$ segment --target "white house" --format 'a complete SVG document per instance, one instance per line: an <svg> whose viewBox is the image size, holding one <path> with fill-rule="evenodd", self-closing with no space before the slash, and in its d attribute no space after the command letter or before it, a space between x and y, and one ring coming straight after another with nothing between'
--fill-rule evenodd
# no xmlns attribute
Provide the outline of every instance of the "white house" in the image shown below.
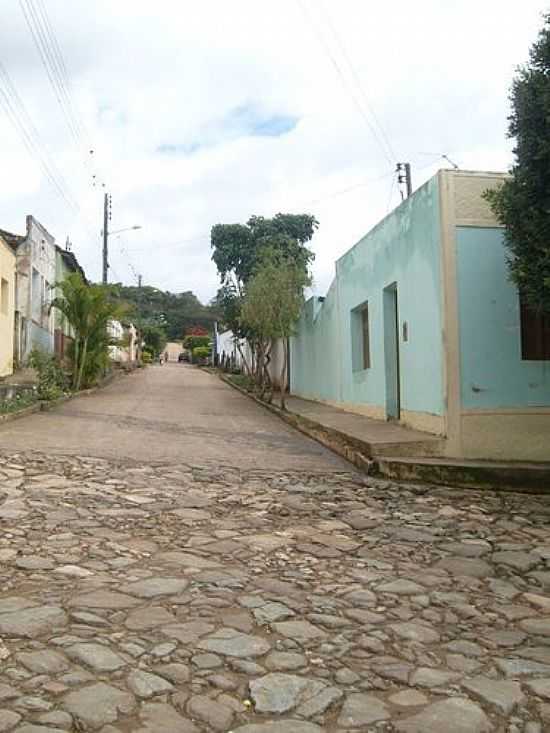
<svg viewBox="0 0 550 733"><path fill-rule="evenodd" d="M14 362L25 363L33 349L37 348L50 353L54 353L54 317L50 310L50 305L53 295L52 288L56 279L56 251L54 237L30 214L26 219L26 235L8 235L16 244L16 277L15 300L14 349Z"/></svg>

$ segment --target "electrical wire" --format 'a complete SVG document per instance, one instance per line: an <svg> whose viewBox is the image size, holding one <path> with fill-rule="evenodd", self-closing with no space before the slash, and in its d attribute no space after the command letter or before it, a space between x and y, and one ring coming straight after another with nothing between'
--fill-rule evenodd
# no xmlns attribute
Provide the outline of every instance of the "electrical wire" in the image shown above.
<svg viewBox="0 0 550 733"><path fill-rule="evenodd" d="M396 164L396 158L389 153L381 137L369 118L362 105L360 100L349 83L341 67L335 57L330 46L314 21L306 5L304 0L297 0L308 22L319 42L326 52L342 83L355 105L360 115L378 144L382 153L391 166Z"/></svg>
<svg viewBox="0 0 550 733"><path fill-rule="evenodd" d="M323 14L335 40L350 71L356 87L364 102L365 106L370 113L374 122L377 127L391 157L395 162L398 159L387 134L364 88L364 82L362 82L352 61L348 53L340 35L337 31L323 0L319 0L318 6Z"/></svg>

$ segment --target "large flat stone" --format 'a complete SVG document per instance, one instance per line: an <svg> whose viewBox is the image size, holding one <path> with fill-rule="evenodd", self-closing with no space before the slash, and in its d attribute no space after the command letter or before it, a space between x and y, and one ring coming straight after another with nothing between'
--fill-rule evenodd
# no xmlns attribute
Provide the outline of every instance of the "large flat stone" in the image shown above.
<svg viewBox="0 0 550 733"><path fill-rule="evenodd" d="M153 607L141 608L131 612L126 619L125 624L127 628L138 631L171 624L175 621L175 617L171 613L161 606L151 606Z"/></svg>
<svg viewBox="0 0 550 733"><path fill-rule="evenodd" d="M401 595L415 595L425 593L425 588L415 582L405 579L398 579L393 581L381 584L376 588L377 592Z"/></svg>
<svg viewBox="0 0 550 733"><path fill-rule="evenodd" d="M189 581L185 579L173 578L153 577L126 584L120 587L120 591L124 593L142 598L152 598L160 596L178 594L187 588Z"/></svg>
<svg viewBox="0 0 550 733"><path fill-rule="evenodd" d="M436 630L426 624L422 624L415 622L404 622L402 623L391 624L390 627L396 635L403 639L427 644L436 642L440 640L440 635Z"/></svg>
<svg viewBox="0 0 550 733"><path fill-rule="evenodd" d="M17 660L24 666L31 671L37 674L57 674L67 670L69 666L68 660L63 656L55 651L47 649L33 652L22 652L17 655Z"/></svg>
<svg viewBox="0 0 550 733"><path fill-rule="evenodd" d="M300 643L305 643L326 638L328 633L307 621L301 620L299 621L285 621L274 623L273 627L277 633L292 639Z"/></svg>
<svg viewBox="0 0 550 733"><path fill-rule="evenodd" d="M325 688L326 684L318 680L311 680L305 677L275 672L250 681L250 692L257 711L263 713L282 713L290 711L306 700L318 694Z"/></svg>
<svg viewBox="0 0 550 733"><path fill-rule="evenodd" d="M135 698L129 693L118 688L102 682L98 682L67 694L63 700L62 707L84 726L84 730L90 729L95 730L105 725L116 722L120 714L130 714L135 708Z"/></svg>
<svg viewBox="0 0 550 733"><path fill-rule="evenodd" d="M114 591L102 590L104 589L82 594L75 597L71 600L69 605L74 606L87 608L108 609L114 610L130 608L140 604L139 600L131 596Z"/></svg>
<svg viewBox="0 0 550 733"><path fill-rule="evenodd" d="M262 723L257 723L247 724L238 728L234 729L234 733L323 733L323 729L317 725L312 723L296 720L285 720L283 721L273 721Z"/></svg>
<svg viewBox="0 0 550 733"><path fill-rule="evenodd" d="M451 575L472 577L479 578L484 578L494 574L493 569L489 563L479 559L450 557L442 560L437 563L437 567L448 571Z"/></svg>
<svg viewBox="0 0 550 733"><path fill-rule="evenodd" d="M98 672L111 672L122 668L127 664L124 659L107 647L101 644L89 642L75 644L65 649L66 654L71 658Z"/></svg>
<svg viewBox="0 0 550 733"><path fill-rule="evenodd" d="M494 708L496 711L507 715L511 713L515 707L523 702L525 697L518 682L503 680L495 680L481 676L463 681L462 685L470 694L482 702Z"/></svg>
<svg viewBox="0 0 550 733"><path fill-rule="evenodd" d="M349 729L364 728L378 721L386 720L390 718L390 711L387 705L378 698L369 693L355 693L348 696L342 708L338 721L340 727Z"/></svg>
<svg viewBox="0 0 550 733"><path fill-rule="evenodd" d="M4 613L0 615L0 635L8 637L14 637L35 638L52 631L52 629L65 626L68 620L67 615L61 607L55 606L38 606L24 609L16 612L8 613Z"/></svg>
<svg viewBox="0 0 550 733"><path fill-rule="evenodd" d="M127 683L131 691L137 696L141 698L149 698L156 695L168 693L174 690L174 686L168 681L162 677L142 670L134 670L128 677Z"/></svg>
<svg viewBox="0 0 550 733"><path fill-rule="evenodd" d="M32 600L21 596L11 596L4 598L0 598L0 614L15 612L28 608L35 607L39 604Z"/></svg>
<svg viewBox="0 0 550 733"><path fill-rule="evenodd" d="M190 553L179 551L168 551L163 553L159 553L155 558L157 562L185 567L198 570L216 568L220 566L219 562L195 555Z"/></svg>
<svg viewBox="0 0 550 733"><path fill-rule="evenodd" d="M152 702L144 704L140 711L140 718L143 723L143 727L136 729L136 733L199 733L199 729L189 720L183 717L171 706L165 703L157 703Z"/></svg>
<svg viewBox="0 0 550 733"><path fill-rule="evenodd" d="M266 653L270 650L270 644L263 638L242 633L230 628L223 628L199 642L198 647L205 650L210 651L224 655L241 658L260 656Z"/></svg>
<svg viewBox="0 0 550 733"><path fill-rule="evenodd" d="M402 720L392 721L397 733L427 733L432 731L439 733L488 733L493 730L493 726L481 708L476 704L464 698L448 698L448 699L433 703L417 714Z"/></svg>
<svg viewBox="0 0 550 733"><path fill-rule="evenodd" d="M523 630L531 634L534 634L540 636L550 636L550 616L546 616L544 617L524 619L519 624Z"/></svg>

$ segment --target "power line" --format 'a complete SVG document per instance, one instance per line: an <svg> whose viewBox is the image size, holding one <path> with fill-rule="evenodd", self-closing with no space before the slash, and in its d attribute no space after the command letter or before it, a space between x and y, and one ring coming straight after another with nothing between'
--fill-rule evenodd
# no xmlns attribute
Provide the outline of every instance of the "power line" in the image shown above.
<svg viewBox="0 0 550 733"><path fill-rule="evenodd" d="M83 121L73 100L70 80L63 55L53 29L43 0L18 0L34 44L46 73L55 97L58 103L70 134L77 150L82 156L84 166L94 185L97 177L94 173L89 156L94 152L92 143Z"/></svg>
<svg viewBox="0 0 550 733"><path fill-rule="evenodd" d="M0 63L0 101L5 112L31 156L37 159L46 177L58 194L75 212L79 212L80 208L78 204L71 194L68 186L42 142L39 134L4 66Z"/></svg>
<svg viewBox="0 0 550 733"><path fill-rule="evenodd" d="M361 117L376 140L386 160L393 166L396 160L387 149L383 141L379 135L375 127L370 120L357 96L347 80L343 71L331 50L330 46L312 18L304 0L297 0L311 27L320 43L326 52L340 79L345 89L351 97Z"/></svg>
<svg viewBox="0 0 550 733"><path fill-rule="evenodd" d="M336 28L324 3L320 0L319 5L322 14L323 14L335 40L339 47L341 52L355 82L356 87L359 92L379 131L390 154L394 161L397 160L397 156L392 146L388 136L373 106L366 93L364 86L360 79L356 69Z"/></svg>

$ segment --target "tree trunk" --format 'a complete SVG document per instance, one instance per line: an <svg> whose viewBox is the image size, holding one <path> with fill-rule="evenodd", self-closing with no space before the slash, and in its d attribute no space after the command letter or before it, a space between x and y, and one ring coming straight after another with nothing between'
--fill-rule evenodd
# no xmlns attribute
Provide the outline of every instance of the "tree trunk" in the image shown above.
<svg viewBox="0 0 550 733"><path fill-rule="evenodd" d="M240 342L240 340L237 340L236 343L237 348L242 360L242 363L244 366L246 374L250 377L251 375L251 370L249 366L246 358L242 349Z"/></svg>
<svg viewBox="0 0 550 733"><path fill-rule="evenodd" d="M75 335L74 346L73 369L72 382L72 386L75 391L77 389L79 369L80 345L80 337Z"/></svg>
<svg viewBox="0 0 550 733"><path fill-rule="evenodd" d="M76 388L76 391L80 390L84 369L87 354L88 340L89 339L85 338L83 344L80 365L79 369L78 380Z"/></svg>
<svg viewBox="0 0 550 733"><path fill-rule="evenodd" d="M283 337L282 339L283 349L283 364L281 374L280 387L281 391L280 404L282 410L286 410L286 400L287 378L288 345L287 339Z"/></svg>

